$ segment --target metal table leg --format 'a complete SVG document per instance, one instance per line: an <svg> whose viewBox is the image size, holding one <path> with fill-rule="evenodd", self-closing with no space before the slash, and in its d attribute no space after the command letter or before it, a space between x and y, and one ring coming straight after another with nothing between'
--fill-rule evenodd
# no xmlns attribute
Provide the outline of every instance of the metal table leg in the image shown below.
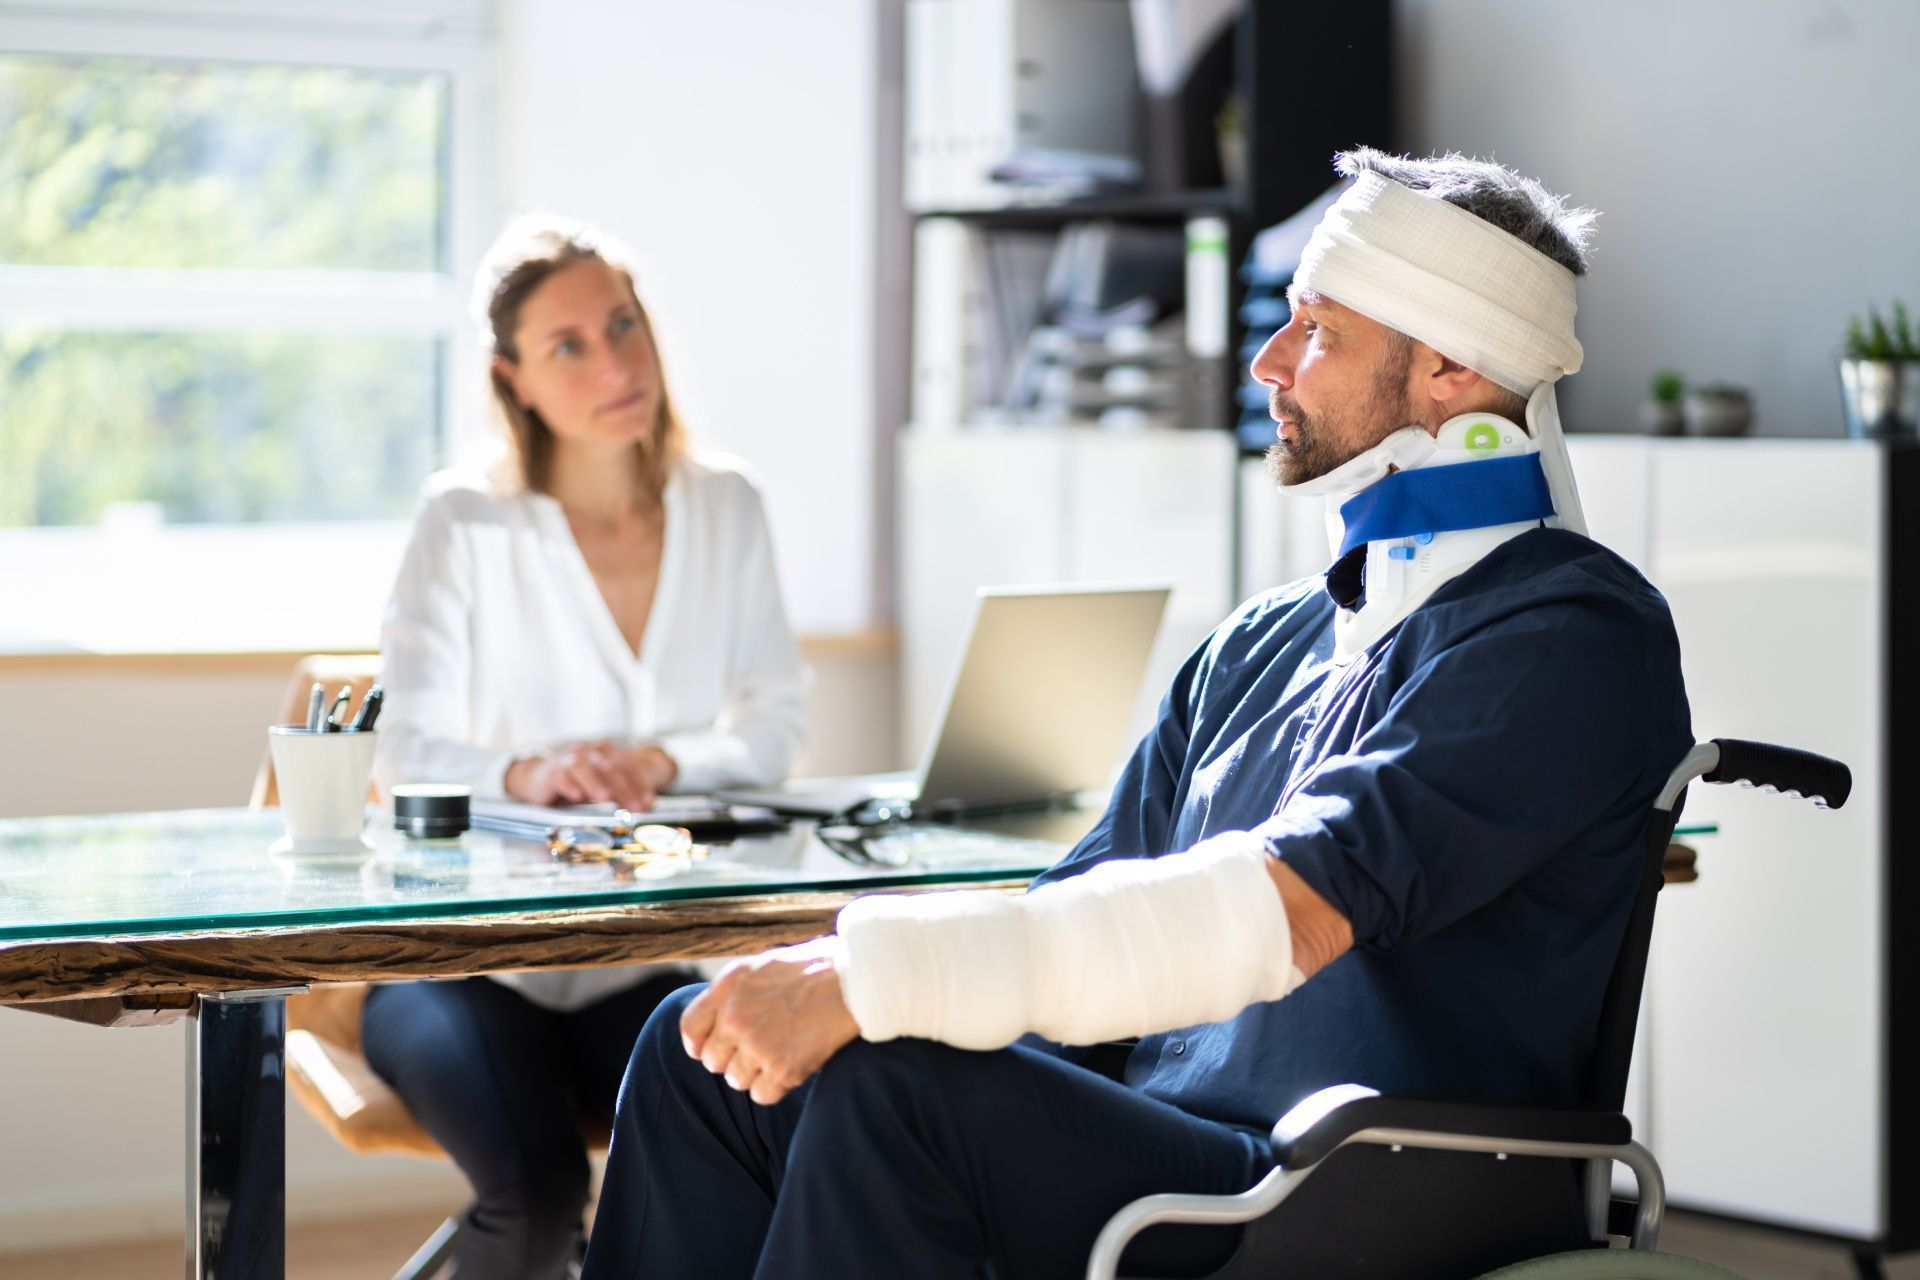
<svg viewBox="0 0 1920 1280"><path fill-rule="evenodd" d="M284 1280L285 1265L285 989L204 995L198 1002L195 1027L187 1042L187 1278L194 1280Z"/></svg>

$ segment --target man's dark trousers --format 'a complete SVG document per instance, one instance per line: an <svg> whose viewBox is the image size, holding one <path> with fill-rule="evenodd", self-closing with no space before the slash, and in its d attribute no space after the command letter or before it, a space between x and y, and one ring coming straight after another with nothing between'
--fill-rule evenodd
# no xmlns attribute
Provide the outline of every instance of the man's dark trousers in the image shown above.
<svg viewBox="0 0 1920 1280"><path fill-rule="evenodd" d="M1024 1047L979 1054L916 1039L845 1046L809 1084L773 1107L759 1107L683 1052L678 1022L697 986L669 996L647 1023L627 1069L584 1280L698 1276L705 1280L893 1277L1026 1279L1081 1276L1094 1239L1110 1214L1134 1198L1156 1192L1234 1193L1250 1187L1270 1166L1265 1135L1194 1117L1075 1065ZM1163 1274L1202 1273L1217 1267L1234 1245L1233 1231L1178 1226L1149 1232L1128 1255L1128 1264Z"/></svg>

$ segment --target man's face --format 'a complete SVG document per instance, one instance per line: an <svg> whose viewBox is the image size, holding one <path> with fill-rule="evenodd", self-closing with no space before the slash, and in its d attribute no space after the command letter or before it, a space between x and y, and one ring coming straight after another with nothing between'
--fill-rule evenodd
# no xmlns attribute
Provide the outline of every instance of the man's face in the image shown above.
<svg viewBox="0 0 1920 1280"><path fill-rule="evenodd" d="M1269 473L1280 485L1295 485L1324 475L1415 420L1408 386L1413 342L1396 332L1313 291L1290 287L1291 320L1268 340L1251 364L1252 375L1269 387L1270 413L1278 424L1277 440L1266 455Z"/></svg>

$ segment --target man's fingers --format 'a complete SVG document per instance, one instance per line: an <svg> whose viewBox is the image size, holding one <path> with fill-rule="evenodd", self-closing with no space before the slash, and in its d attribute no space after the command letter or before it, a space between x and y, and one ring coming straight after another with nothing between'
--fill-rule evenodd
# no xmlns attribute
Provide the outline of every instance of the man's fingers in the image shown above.
<svg viewBox="0 0 1920 1280"><path fill-rule="evenodd" d="M732 962L710 986L690 1003L680 1019L683 1048L709 1071L723 1077L727 1085L763 1105L772 1105L790 1094L850 1037L828 1006L821 1003L819 966L823 961L804 947Z"/></svg>
<svg viewBox="0 0 1920 1280"><path fill-rule="evenodd" d="M717 1027L707 1038L697 1056L702 1065L713 1074L724 1074L735 1056L736 1046L733 1040Z"/></svg>
<svg viewBox="0 0 1920 1280"><path fill-rule="evenodd" d="M732 997L731 984L716 984L706 994L714 997L713 1017L696 1056L709 1071L719 1075L725 1071L734 1056L737 1046L737 1028L733 1025L736 1020L727 1016L726 1007Z"/></svg>
<svg viewBox="0 0 1920 1280"><path fill-rule="evenodd" d="M755 1079L748 1090L749 1096L754 1103L764 1106L772 1106L781 1101L791 1090L775 1076L763 1070Z"/></svg>
<svg viewBox="0 0 1920 1280"><path fill-rule="evenodd" d="M724 1079L729 1086L739 1092L750 1093L756 1081L764 1075L763 1067L744 1052L736 1052L724 1072Z"/></svg>
<svg viewBox="0 0 1920 1280"><path fill-rule="evenodd" d="M681 1017L680 1029L683 1046L690 1057L699 1059L715 1022L719 997L715 986L711 986L688 1004Z"/></svg>

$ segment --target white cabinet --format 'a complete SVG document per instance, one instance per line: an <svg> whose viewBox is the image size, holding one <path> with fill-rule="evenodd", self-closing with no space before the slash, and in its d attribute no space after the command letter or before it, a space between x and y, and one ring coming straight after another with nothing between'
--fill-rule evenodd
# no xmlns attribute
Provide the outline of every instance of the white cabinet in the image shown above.
<svg viewBox="0 0 1920 1280"><path fill-rule="evenodd" d="M1143 732L1162 693L1189 652L1232 608L1235 447L1225 432L1171 431L1124 433L1087 428L1024 428L906 431L899 445L897 594L902 638L902 741L908 751L923 751L936 710L960 655L977 588L998 585L1165 582L1175 588L1134 714L1134 733Z"/></svg>
<svg viewBox="0 0 1920 1280"><path fill-rule="evenodd" d="M1695 787L1686 816L1719 823L1720 834L1700 843L1702 880L1662 901L1652 973L1649 1070L1655 1145L1675 1198L1687 1204L1850 1235L1876 1237L1885 1230L1884 885L1883 779L1883 451L1844 442L1667 442L1655 447L1651 474L1652 578L1667 596L1676 621L1697 735L1768 739L1833 755L1852 766L1855 800L1837 813L1721 787Z"/></svg>
<svg viewBox="0 0 1920 1280"><path fill-rule="evenodd" d="M1889 934L1903 914L1892 878L1890 707L1905 676L1892 662L1890 627L1914 552L1892 533L1890 508L1900 495L1912 501L1911 454L1848 441L1573 439L1571 453L1594 534L1640 566L1669 601L1678 633L1696 737L1752 737L1835 755L1853 769L1853 800L1837 813L1732 788L1695 785L1684 817L1718 824L1718 834L1698 840L1701 880L1661 895L1630 1105L1638 1130L1661 1161L1674 1203L1868 1240L1910 1241L1917 1206L1899 1204L1893 1192L1915 1156L1894 1150L1893 1134L1911 1130L1912 1036L1893 1015L1894 997L1912 1001L1914 946Z"/></svg>
<svg viewBox="0 0 1920 1280"><path fill-rule="evenodd" d="M1567 443L1590 535L1647 574L1652 528L1648 511L1651 499L1650 478L1654 452L1646 438L1623 436L1571 435Z"/></svg>

